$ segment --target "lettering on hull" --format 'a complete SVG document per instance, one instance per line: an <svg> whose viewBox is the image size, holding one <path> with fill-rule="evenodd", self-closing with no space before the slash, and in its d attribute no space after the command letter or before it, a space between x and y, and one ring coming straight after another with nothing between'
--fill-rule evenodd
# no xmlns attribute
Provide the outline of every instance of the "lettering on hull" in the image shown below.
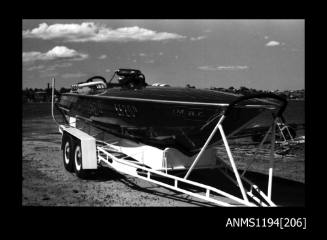
<svg viewBox="0 0 327 240"><path fill-rule="evenodd" d="M92 116L102 116L103 114L103 112L101 104L97 102L90 102L88 110L88 114Z"/></svg>
<svg viewBox="0 0 327 240"><path fill-rule="evenodd" d="M114 107L116 112L118 116L122 117L135 118L138 111L136 107L134 105L126 104L114 104Z"/></svg>
<svg viewBox="0 0 327 240"><path fill-rule="evenodd" d="M178 118L194 120L202 120L206 118L203 110L201 109L195 108L191 108L193 109L187 108L177 107L172 110L172 115Z"/></svg>

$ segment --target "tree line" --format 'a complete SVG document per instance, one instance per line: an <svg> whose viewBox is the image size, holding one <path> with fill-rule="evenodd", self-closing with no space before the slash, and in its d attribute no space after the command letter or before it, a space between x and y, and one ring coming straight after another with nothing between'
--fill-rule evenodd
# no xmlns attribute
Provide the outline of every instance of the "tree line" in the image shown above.
<svg viewBox="0 0 327 240"><path fill-rule="evenodd" d="M283 91L277 90L273 91L263 90L259 90L242 86L239 88L237 89L232 86L228 88L221 88L211 87L210 89L212 90L226 92L238 94L247 95L254 94L269 93L273 93L277 95L281 96L287 99L304 99L305 97L305 91L304 89L300 90L287 90Z"/></svg>
<svg viewBox="0 0 327 240"><path fill-rule="evenodd" d="M52 89L50 88L41 89L41 88L26 88L22 90L22 99L23 103L28 102L47 102L51 101ZM56 88L54 91L55 96L57 96L61 94L62 93L69 92L70 90L70 88L65 88L63 87L58 90Z"/></svg>
<svg viewBox="0 0 327 240"><path fill-rule="evenodd" d="M273 91L263 90L259 90L242 86L237 89L232 86L228 88L223 88L211 87L210 90L226 92L245 95L253 94L266 93L274 93L283 97L287 99L305 99L305 89L299 90L289 90L281 91L277 90ZM23 102L46 102L51 100L52 89L48 87L44 89L38 88L26 88L22 90L22 94ZM58 96L63 93L69 92L71 88L65 88L63 87L58 90L56 89L54 90L55 96ZM189 88L197 88L188 84L184 87Z"/></svg>

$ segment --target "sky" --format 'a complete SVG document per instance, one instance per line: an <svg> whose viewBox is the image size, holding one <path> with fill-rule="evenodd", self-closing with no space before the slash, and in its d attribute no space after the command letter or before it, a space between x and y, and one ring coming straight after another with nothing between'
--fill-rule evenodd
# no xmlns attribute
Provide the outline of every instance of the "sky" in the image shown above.
<svg viewBox="0 0 327 240"><path fill-rule="evenodd" d="M227 88L231 86L238 88L243 86L260 90L293 90L304 89L304 27L305 21L300 19L292 20L251 20L189 19L185 20L161 19L112 19L108 20L96 19L60 20L50 19L24 19L22 23L22 88L45 88L54 76L56 79L56 88L68 87L77 82L84 81L95 75L100 75L109 80L114 71L120 68L132 68L141 70L149 84L158 83L164 83L174 86L185 86L189 84L198 88L222 87Z"/></svg>

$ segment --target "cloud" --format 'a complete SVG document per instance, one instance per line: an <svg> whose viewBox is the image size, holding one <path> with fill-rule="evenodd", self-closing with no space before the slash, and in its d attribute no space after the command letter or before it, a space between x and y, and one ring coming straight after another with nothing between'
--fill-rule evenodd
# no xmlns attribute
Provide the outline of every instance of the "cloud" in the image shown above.
<svg viewBox="0 0 327 240"><path fill-rule="evenodd" d="M61 63L52 65L43 70L41 71L43 72L56 70L54 69L58 68L63 68L72 66L72 63L65 62L67 63Z"/></svg>
<svg viewBox="0 0 327 240"><path fill-rule="evenodd" d="M182 39L187 37L174 33L162 32L158 32L136 26L132 27L125 27L114 29L109 28L104 25L100 25L93 22L84 22L80 24L55 24L49 25L46 23L41 23L38 27L31 30L23 30L22 34L24 38L35 38L47 40L56 39L62 39L69 42L99 42L122 41L159 41L175 39Z"/></svg>
<svg viewBox="0 0 327 240"><path fill-rule="evenodd" d="M40 75L40 77L54 77L58 75L58 73L54 72L41 72Z"/></svg>
<svg viewBox="0 0 327 240"><path fill-rule="evenodd" d="M111 69L106 69L105 72L111 72Z"/></svg>
<svg viewBox="0 0 327 240"><path fill-rule="evenodd" d="M267 42L265 46L272 47L273 46L277 46L281 44L280 42L276 41L269 41L268 44Z"/></svg>
<svg viewBox="0 0 327 240"><path fill-rule="evenodd" d="M270 38L266 35L265 37L264 35L264 39L267 40Z"/></svg>
<svg viewBox="0 0 327 240"><path fill-rule="evenodd" d="M208 71L213 71L217 70L216 67L210 66L202 66L198 67L198 69Z"/></svg>
<svg viewBox="0 0 327 240"><path fill-rule="evenodd" d="M248 69L248 66L218 66L217 69L220 70L243 70Z"/></svg>
<svg viewBox="0 0 327 240"><path fill-rule="evenodd" d="M26 69L26 71L31 71L44 69L45 66L43 65L39 65L37 66L33 66Z"/></svg>
<svg viewBox="0 0 327 240"><path fill-rule="evenodd" d="M163 54L163 52L159 52L159 55L162 56Z"/></svg>
<svg viewBox="0 0 327 240"><path fill-rule="evenodd" d="M60 68L72 66L72 63L66 62L67 63L62 63L56 64L46 67L44 66L46 65L42 65L32 66L26 69L26 71L29 71L40 70L40 72L46 72L55 70L56 68Z"/></svg>
<svg viewBox="0 0 327 240"><path fill-rule="evenodd" d="M145 63L154 63L156 61L152 60L149 60L145 61Z"/></svg>
<svg viewBox="0 0 327 240"><path fill-rule="evenodd" d="M80 53L73 49L70 49L64 46L57 46L45 53L40 52L36 51L28 52L23 52L23 62L30 62L39 60L43 61L54 60L83 60L87 58L88 58L88 54Z"/></svg>
<svg viewBox="0 0 327 240"><path fill-rule="evenodd" d="M139 56L146 56L146 54L144 53L139 53Z"/></svg>
<svg viewBox="0 0 327 240"><path fill-rule="evenodd" d="M208 36L200 36L196 37L190 37L191 42L192 41L196 41L201 40L206 38Z"/></svg>
<svg viewBox="0 0 327 240"><path fill-rule="evenodd" d="M228 70L244 70L248 69L248 66L238 66L240 65L234 66L233 65L227 66L212 66L208 65L210 66L202 66L198 67L198 69L206 71L211 71Z"/></svg>
<svg viewBox="0 0 327 240"><path fill-rule="evenodd" d="M66 74L62 74L61 77L64 78L77 78L86 76L86 74L82 73L64 73Z"/></svg>
<svg viewBox="0 0 327 240"><path fill-rule="evenodd" d="M298 48L291 48L290 51L293 52L301 52L304 51Z"/></svg>
<svg viewBox="0 0 327 240"><path fill-rule="evenodd" d="M100 60L105 59L107 58L107 55L105 54L103 54L99 56L98 59L102 59Z"/></svg>

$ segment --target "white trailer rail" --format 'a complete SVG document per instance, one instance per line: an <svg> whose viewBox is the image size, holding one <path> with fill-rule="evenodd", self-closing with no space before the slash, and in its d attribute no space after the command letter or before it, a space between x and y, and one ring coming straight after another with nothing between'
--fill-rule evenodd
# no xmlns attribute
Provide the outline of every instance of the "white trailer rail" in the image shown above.
<svg viewBox="0 0 327 240"><path fill-rule="evenodd" d="M59 129L63 136L62 146L64 158L64 163L67 170L74 171L78 177L83 178L87 176L87 172L91 169L97 169L98 165L104 163L117 171L173 190L179 192L222 206L277 206L271 201L272 177L272 168L269 169L269 175L268 196L263 192L253 183L242 175L240 175L236 167L232 154L221 126L222 117L215 129L219 129L222 135L231 166L222 161L219 163L220 167L218 169L234 184L239 188L242 194L242 198L238 197L219 189L187 179L192 171L201 155L206 147L206 143L191 166L184 177L179 177L172 174L168 173L167 169L158 170L152 169L142 163L131 156L117 150L117 145L98 141L84 132L74 127L67 125L59 125ZM196 192L189 190L190 187L197 188ZM68 152L65 142L72 142L68 147ZM169 184L165 180L169 180L173 183ZM244 184L248 186L246 191ZM188 188L183 187L186 183ZM209 136L207 143L211 140ZM70 164L71 168L66 166ZM236 179L233 178L233 174Z"/></svg>

